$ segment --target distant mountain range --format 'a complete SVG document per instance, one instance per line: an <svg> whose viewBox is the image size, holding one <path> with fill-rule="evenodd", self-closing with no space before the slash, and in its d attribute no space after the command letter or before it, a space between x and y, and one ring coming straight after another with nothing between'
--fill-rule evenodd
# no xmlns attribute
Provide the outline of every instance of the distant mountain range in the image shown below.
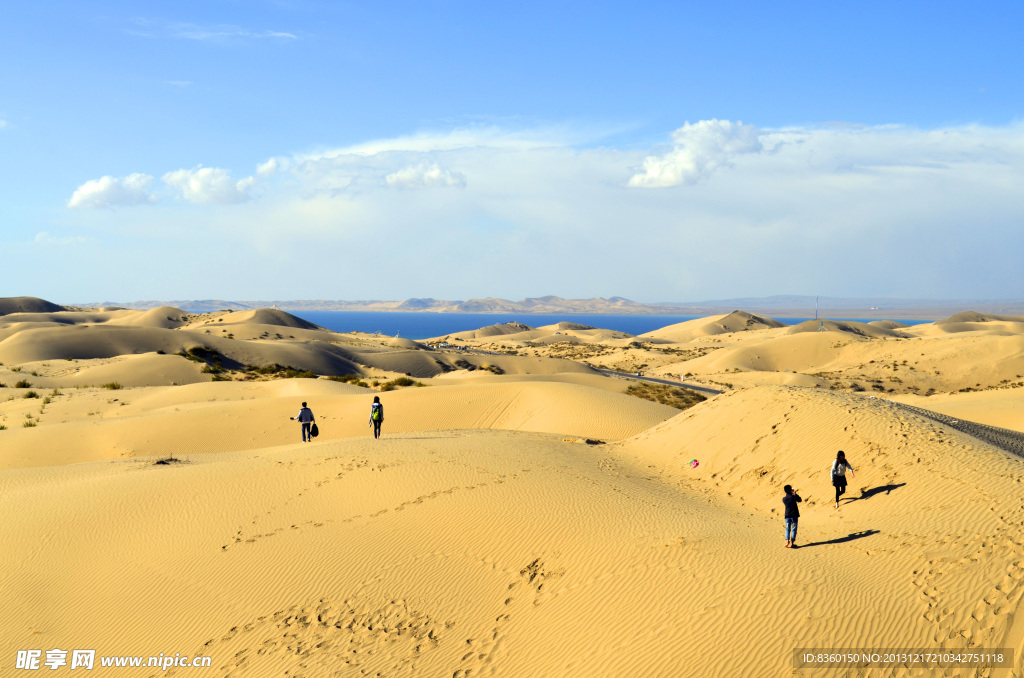
<svg viewBox="0 0 1024 678"><path fill-rule="evenodd" d="M685 303L641 303L620 297L579 299L565 299L554 295L513 301L497 298L458 300L441 300L430 298L412 298L402 301L372 300L257 300L253 301L193 300L118 302L110 301L76 304L83 307L117 307L143 309L171 306L194 312L264 308L277 308L289 311L401 312L533 314L712 315L739 310L781 317L814 317L817 299L812 296L778 296L728 299ZM938 319L967 310L1008 315L1024 315L1024 300L949 300L821 297L817 302L818 316L825 317L908 319Z"/></svg>

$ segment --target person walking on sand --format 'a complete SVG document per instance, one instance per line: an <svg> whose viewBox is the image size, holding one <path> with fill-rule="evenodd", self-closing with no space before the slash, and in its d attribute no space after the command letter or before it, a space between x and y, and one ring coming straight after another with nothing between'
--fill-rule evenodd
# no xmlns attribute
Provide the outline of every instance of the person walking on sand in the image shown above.
<svg viewBox="0 0 1024 678"><path fill-rule="evenodd" d="M379 396L374 396L374 400L371 406L369 425L373 427L374 438L379 440L381 433L381 428L384 418L383 406L380 402Z"/></svg>
<svg viewBox="0 0 1024 678"><path fill-rule="evenodd" d="M785 495L782 500L784 504L785 508L784 518L785 522L785 534L786 540L785 547L795 549L799 514L798 504L802 499L791 486L787 484L784 488Z"/></svg>
<svg viewBox="0 0 1024 678"><path fill-rule="evenodd" d="M850 471L851 478L855 478L853 466L846 460L844 451L839 450L831 469L831 475L832 483L835 488L835 507L839 508L839 499L841 495L845 493L847 484L846 475L846 470Z"/></svg>
<svg viewBox="0 0 1024 678"><path fill-rule="evenodd" d="M301 422L302 442L312 442L312 435L310 435L310 429L315 419L313 413L307 406L307 402L303 402L300 411L296 417L292 417L289 419Z"/></svg>

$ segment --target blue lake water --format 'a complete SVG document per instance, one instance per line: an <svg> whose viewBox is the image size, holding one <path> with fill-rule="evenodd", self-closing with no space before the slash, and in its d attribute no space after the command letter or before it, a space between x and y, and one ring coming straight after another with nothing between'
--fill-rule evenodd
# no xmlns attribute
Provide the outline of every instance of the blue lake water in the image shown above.
<svg viewBox="0 0 1024 678"><path fill-rule="evenodd" d="M574 315L452 313L398 312L296 311L293 315L336 332L355 331L405 337L419 340L514 321L533 327L549 325L565 321L638 335L670 325L701 317L693 315ZM777 318L781 322L792 325L812 318ZM932 322L924 320L898 320L908 325ZM833 320L856 320L862 322L871 322L864 319L836 318Z"/></svg>

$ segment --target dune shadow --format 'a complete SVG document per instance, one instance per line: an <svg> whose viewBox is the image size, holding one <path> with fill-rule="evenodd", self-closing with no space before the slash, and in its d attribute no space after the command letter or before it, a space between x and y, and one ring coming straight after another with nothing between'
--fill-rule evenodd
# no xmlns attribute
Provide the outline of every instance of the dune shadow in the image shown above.
<svg viewBox="0 0 1024 678"><path fill-rule="evenodd" d="M867 499L882 493L888 494L892 491L906 485L906 483L899 483L897 484L890 484L861 490L861 495L858 497L847 497L845 503L850 503L855 501Z"/></svg>
<svg viewBox="0 0 1024 678"><path fill-rule="evenodd" d="M854 532L846 536L834 538L834 539L815 542L804 544L798 544L797 548L800 549L815 546L835 544L839 544L874 535L879 533L879 530L862 530L864 531Z"/></svg>

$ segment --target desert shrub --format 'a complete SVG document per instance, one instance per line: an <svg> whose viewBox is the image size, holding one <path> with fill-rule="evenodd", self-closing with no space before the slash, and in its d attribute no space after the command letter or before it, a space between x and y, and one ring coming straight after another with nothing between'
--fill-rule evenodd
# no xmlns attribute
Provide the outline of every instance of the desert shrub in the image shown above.
<svg viewBox="0 0 1024 678"><path fill-rule="evenodd" d="M24 422L23 423L23 427L26 428L30 428L35 427L37 426L37 422L33 420L29 420Z"/></svg>
<svg viewBox="0 0 1024 678"><path fill-rule="evenodd" d="M504 374L504 370L496 365L485 365L480 367L481 370L485 370L493 373L497 375Z"/></svg>
<svg viewBox="0 0 1024 678"><path fill-rule="evenodd" d="M625 392L630 395L684 410L706 400L706 397L694 391L688 389L662 384L645 383L632 384Z"/></svg>
<svg viewBox="0 0 1024 678"><path fill-rule="evenodd" d="M327 377L330 380L345 383L349 383L356 386L364 388L369 388L369 384L365 381L361 379L359 375L355 374L348 374L344 375L331 375ZM376 386L380 383L376 380L373 385Z"/></svg>
<svg viewBox="0 0 1024 678"><path fill-rule="evenodd" d="M360 380L360 375L356 374L346 374L342 375L333 375L326 377L330 380L346 383L352 383L356 382Z"/></svg>
<svg viewBox="0 0 1024 678"><path fill-rule="evenodd" d="M215 349L204 346L193 346L178 352L178 354L190 360L197 362L202 362L220 364L222 360L222 355Z"/></svg>
<svg viewBox="0 0 1024 678"><path fill-rule="evenodd" d="M52 402L52 398L49 396L45 396L42 402L43 406L50 404Z"/></svg>
<svg viewBox="0 0 1024 678"><path fill-rule="evenodd" d="M258 367L252 366L247 366L246 370L256 374L268 376L272 376L276 378L317 378L317 373L307 370L299 370L291 366L285 366L275 363L271 365Z"/></svg>
<svg viewBox="0 0 1024 678"><path fill-rule="evenodd" d="M15 388L27 388L31 387L31 383L26 380L20 380L15 384Z"/></svg>
<svg viewBox="0 0 1024 678"><path fill-rule="evenodd" d="M9 369L13 372L20 372L22 371L22 367L20 366L13 366Z"/></svg>
<svg viewBox="0 0 1024 678"><path fill-rule="evenodd" d="M224 370L219 364L207 364L202 368L201 373L221 374Z"/></svg>
<svg viewBox="0 0 1024 678"><path fill-rule="evenodd" d="M7 430L7 426L5 425L0 425L0 431L5 430Z"/></svg>
<svg viewBox="0 0 1024 678"><path fill-rule="evenodd" d="M852 382L850 385L850 388L852 391L859 392L865 391L865 388L860 384L856 382Z"/></svg>
<svg viewBox="0 0 1024 678"><path fill-rule="evenodd" d="M28 391L22 396L27 399L38 398L39 394L35 391Z"/></svg>
<svg viewBox="0 0 1024 678"><path fill-rule="evenodd" d="M477 366L461 358L453 362L457 368L464 369L469 371L473 371L477 369Z"/></svg>
<svg viewBox="0 0 1024 678"><path fill-rule="evenodd" d="M123 388L119 382L108 382L110 383L103 384L102 387L111 390L119 390Z"/></svg>
<svg viewBox="0 0 1024 678"><path fill-rule="evenodd" d="M380 384L379 391L384 392L391 391L401 387L416 386L421 387L426 385L421 382L417 382L408 377L399 377L391 381Z"/></svg>

